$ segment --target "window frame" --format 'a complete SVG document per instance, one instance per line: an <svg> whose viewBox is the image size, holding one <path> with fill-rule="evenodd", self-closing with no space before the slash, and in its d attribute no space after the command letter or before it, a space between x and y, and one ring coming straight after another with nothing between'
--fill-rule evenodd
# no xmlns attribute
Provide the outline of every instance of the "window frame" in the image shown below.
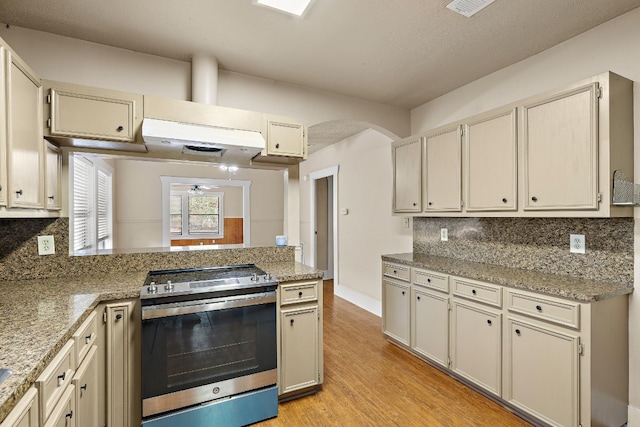
<svg viewBox="0 0 640 427"><path fill-rule="evenodd" d="M224 237L224 192L206 192L201 195L195 195L191 194L187 191L170 191L170 197L177 196L181 196L181 218L182 230L181 234L174 234L170 233L171 240L194 239L219 239ZM201 197L218 197L218 233L189 233L189 198L194 196Z"/></svg>
<svg viewBox="0 0 640 427"><path fill-rule="evenodd" d="M251 243L250 235L251 231L251 214L250 193L251 181L204 178L200 178L169 176L161 176L162 196L162 217L163 247L171 247L171 239L179 239L170 235L170 207L171 185L176 184L199 185L225 187L242 187L243 191L243 225L244 245L247 246ZM211 235L207 235L203 238L212 238ZM221 211L223 217L225 211Z"/></svg>

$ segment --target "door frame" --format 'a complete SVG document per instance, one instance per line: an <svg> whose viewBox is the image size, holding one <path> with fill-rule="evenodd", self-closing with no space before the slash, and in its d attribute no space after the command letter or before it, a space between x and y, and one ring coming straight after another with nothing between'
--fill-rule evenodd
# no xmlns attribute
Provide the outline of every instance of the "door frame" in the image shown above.
<svg viewBox="0 0 640 427"><path fill-rule="evenodd" d="M332 177L332 184L331 188L332 198L332 217L333 225L332 229L333 241L333 273L334 283L337 283L339 275L338 274L339 267L338 258L338 183L339 165L337 165L317 171L309 173L310 183L310 224L311 242L309 250L309 262L311 267L316 268L317 236L315 232L317 226L316 203L316 180L323 178Z"/></svg>

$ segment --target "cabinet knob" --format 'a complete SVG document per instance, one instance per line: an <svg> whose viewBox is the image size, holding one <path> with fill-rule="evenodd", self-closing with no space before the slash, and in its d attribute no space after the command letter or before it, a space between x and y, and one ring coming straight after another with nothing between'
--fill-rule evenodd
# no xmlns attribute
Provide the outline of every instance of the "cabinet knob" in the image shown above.
<svg viewBox="0 0 640 427"><path fill-rule="evenodd" d="M301 290L298 294L298 295L300 299L303 295L303 293Z"/></svg>
<svg viewBox="0 0 640 427"><path fill-rule="evenodd" d="M405 291L402 291L402 295L405 295Z"/></svg>
<svg viewBox="0 0 640 427"><path fill-rule="evenodd" d="M414 207L418 205L417 204L415 201L413 204Z"/></svg>
<svg viewBox="0 0 640 427"><path fill-rule="evenodd" d="M397 274L397 270L393 270L393 274Z"/></svg>
<svg viewBox="0 0 640 427"><path fill-rule="evenodd" d="M290 325L293 325L294 323L294 319L290 319Z"/></svg>
<svg viewBox="0 0 640 427"><path fill-rule="evenodd" d="M477 293L475 289L473 289L472 292L473 295L477 295L475 294Z"/></svg>
<svg viewBox="0 0 640 427"><path fill-rule="evenodd" d="M536 310L541 311L542 311L542 307L540 305L536 305Z"/></svg>
<svg viewBox="0 0 640 427"><path fill-rule="evenodd" d="M536 196L534 196L530 199L534 202L537 202L538 200Z"/></svg>
<svg viewBox="0 0 640 427"><path fill-rule="evenodd" d="M432 204L432 202L428 202L428 205L431 206Z"/></svg>
<svg viewBox="0 0 640 427"><path fill-rule="evenodd" d="M80 389L81 390L86 391L87 389L87 384L85 384L81 386Z"/></svg>
<svg viewBox="0 0 640 427"><path fill-rule="evenodd" d="M53 196L48 196L48 200L49 199L53 201L55 198L55 196L51 195Z"/></svg>
<svg viewBox="0 0 640 427"><path fill-rule="evenodd" d="M278 143L276 143L275 147L278 148L280 147L280 144Z"/></svg>
<svg viewBox="0 0 640 427"><path fill-rule="evenodd" d="M63 372L63 373L57 376L57 378L59 381L59 383L63 382L65 380L66 376L66 372Z"/></svg>
<svg viewBox="0 0 640 427"><path fill-rule="evenodd" d="M507 203L508 199L507 201L507 198L503 198L502 201L503 203Z"/></svg>
<svg viewBox="0 0 640 427"><path fill-rule="evenodd" d="M420 301L420 296L417 296L417 300Z"/></svg>
<svg viewBox="0 0 640 427"><path fill-rule="evenodd" d="M16 195L20 196L23 195L23 190L20 189L20 190L15 191Z"/></svg>
<svg viewBox="0 0 640 427"><path fill-rule="evenodd" d="M3 187L2 189L2 185L0 185L0 191L2 191Z"/></svg>
<svg viewBox="0 0 640 427"><path fill-rule="evenodd" d="M431 279L429 278L427 278L427 282L430 283L431 283Z"/></svg>
<svg viewBox="0 0 640 427"><path fill-rule="evenodd" d="M492 325L492 322L489 318L487 321L488 325Z"/></svg>
<svg viewBox="0 0 640 427"><path fill-rule="evenodd" d="M123 315L119 313L120 314L117 314L115 318L116 320L117 321L122 319Z"/></svg>
<svg viewBox="0 0 640 427"><path fill-rule="evenodd" d="M65 415L65 418L70 419L72 419L73 415L73 411L71 411Z"/></svg>
<svg viewBox="0 0 640 427"><path fill-rule="evenodd" d="M116 130L119 132L122 132L124 129L124 127L122 126L118 126Z"/></svg>
<svg viewBox="0 0 640 427"><path fill-rule="evenodd" d="M518 335L522 334L521 333L520 329L515 329L515 333Z"/></svg>

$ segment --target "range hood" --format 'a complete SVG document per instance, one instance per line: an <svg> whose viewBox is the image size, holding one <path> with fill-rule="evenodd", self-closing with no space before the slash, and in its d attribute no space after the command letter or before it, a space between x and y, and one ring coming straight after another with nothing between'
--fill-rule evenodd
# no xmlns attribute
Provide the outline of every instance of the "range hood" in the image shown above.
<svg viewBox="0 0 640 427"><path fill-rule="evenodd" d="M224 127L186 123L145 117L142 124L142 137L149 152L161 152L177 154L207 156L211 157L252 158L265 149L266 142L261 132Z"/></svg>

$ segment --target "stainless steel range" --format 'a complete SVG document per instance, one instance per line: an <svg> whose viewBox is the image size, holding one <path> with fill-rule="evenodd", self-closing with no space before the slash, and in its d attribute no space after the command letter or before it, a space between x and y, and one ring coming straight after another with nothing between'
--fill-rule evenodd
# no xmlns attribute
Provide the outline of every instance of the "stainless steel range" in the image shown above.
<svg viewBox="0 0 640 427"><path fill-rule="evenodd" d="M142 414L144 427L195 426L224 425L235 426L246 425L277 415L276 280L253 265L247 265L176 270L150 271L140 293L142 309Z"/></svg>

